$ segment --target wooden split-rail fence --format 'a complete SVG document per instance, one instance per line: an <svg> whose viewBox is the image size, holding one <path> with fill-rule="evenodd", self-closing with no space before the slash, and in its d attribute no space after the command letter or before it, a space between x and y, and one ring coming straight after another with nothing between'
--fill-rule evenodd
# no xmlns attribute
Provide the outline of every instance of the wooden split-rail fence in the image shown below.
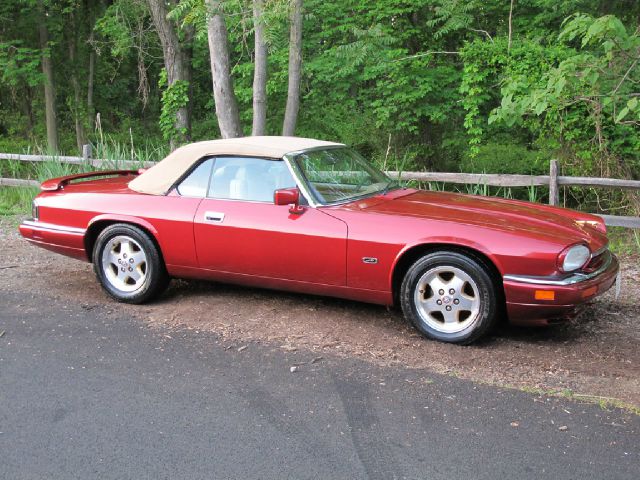
<svg viewBox="0 0 640 480"><path fill-rule="evenodd" d="M560 205L560 187L569 186L640 190L640 181L634 180L604 178L564 176L559 174L557 160L551 160L549 175L490 174L435 172L386 172L393 178L398 178L404 181L412 180L426 183L431 182L479 185L502 187L522 187L543 186L549 188L549 205ZM55 161L68 164L89 165L99 168L105 165L115 165L119 168L138 168L151 166L154 162L141 162L128 160L114 161L91 158L91 145L84 145L83 157L10 154L0 152L0 160L8 160L24 162L36 162ZM640 228L640 217L597 214L604 219L607 225L631 228ZM39 186L40 182L34 180L10 178L0 178L0 186Z"/></svg>

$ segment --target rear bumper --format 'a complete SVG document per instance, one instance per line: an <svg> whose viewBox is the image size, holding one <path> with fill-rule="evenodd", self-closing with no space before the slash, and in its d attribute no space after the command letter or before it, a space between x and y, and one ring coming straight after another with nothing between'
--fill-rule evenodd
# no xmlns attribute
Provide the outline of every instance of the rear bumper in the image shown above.
<svg viewBox="0 0 640 480"><path fill-rule="evenodd" d="M610 253L607 261L595 272L588 274L576 274L562 279L547 277L526 277L505 275L503 282L506 299L507 313L510 321L515 324L529 325L546 324L551 321L569 318L576 315L585 303L608 290L614 285L619 269L619 264L616 256ZM536 300L536 291L553 292L553 300Z"/></svg>
<svg viewBox="0 0 640 480"><path fill-rule="evenodd" d="M19 231L24 238L35 245L67 256L86 261L88 260L85 249L84 241L85 229L50 224L33 220L26 220L19 226Z"/></svg>

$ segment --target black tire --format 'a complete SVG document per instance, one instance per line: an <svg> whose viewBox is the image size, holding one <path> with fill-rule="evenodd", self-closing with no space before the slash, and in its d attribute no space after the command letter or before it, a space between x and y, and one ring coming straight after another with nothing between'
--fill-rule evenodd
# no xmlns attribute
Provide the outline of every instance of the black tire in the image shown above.
<svg viewBox="0 0 640 480"><path fill-rule="evenodd" d="M165 265L158 248L154 242L146 232L139 228L129 224L113 224L104 229L97 238L92 254L92 259L95 273L103 289L113 298L123 303L139 304L150 300L160 294L167 287L169 280Z"/></svg>
<svg viewBox="0 0 640 480"><path fill-rule="evenodd" d="M498 290L488 269L481 260L473 256L451 251L439 251L425 255L414 263L407 272L402 282L400 294L401 307L406 318L423 334L432 339L450 343L469 344L486 334L495 324L499 310L499 301ZM462 285L458 290L451 287ZM451 277L447 280L449 273Z"/></svg>

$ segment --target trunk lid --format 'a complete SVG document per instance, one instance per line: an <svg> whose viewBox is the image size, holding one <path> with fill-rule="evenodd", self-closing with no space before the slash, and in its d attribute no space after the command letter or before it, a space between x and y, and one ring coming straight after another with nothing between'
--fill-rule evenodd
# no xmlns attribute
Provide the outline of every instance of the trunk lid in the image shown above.
<svg viewBox="0 0 640 480"><path fill-rule="evenodd" d="M139 173L135 170L111 170L107 171L98 171L75 174L46 180L41 184L41 191L50 192L59 190L74 191L85 191L102 192L106 190L113 191L120 189L127 189L127 184Z"/></svg>

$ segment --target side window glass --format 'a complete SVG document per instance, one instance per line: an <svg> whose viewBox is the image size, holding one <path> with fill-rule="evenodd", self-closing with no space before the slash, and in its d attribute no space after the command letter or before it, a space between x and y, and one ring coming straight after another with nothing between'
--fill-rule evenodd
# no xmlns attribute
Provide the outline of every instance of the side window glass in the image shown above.
<svg viewBox="0 0 640 480"><path fill-rule="evenodd" d="M208 159L199 165L181 182L177 188L178 193L183 196L196 197L205 197L209 183L209 180L213 163L213 159Z"/></svg>
<svg viewBox="0 0 640 480"><path fill-rule="evenodd" d="M275 190L282 188L294 187L296 184L284 161L253 158L229 157L218 157L215 162L212 177L207 196L211 198L228 199L264 202L273 202L273 195Z"/></svg>

